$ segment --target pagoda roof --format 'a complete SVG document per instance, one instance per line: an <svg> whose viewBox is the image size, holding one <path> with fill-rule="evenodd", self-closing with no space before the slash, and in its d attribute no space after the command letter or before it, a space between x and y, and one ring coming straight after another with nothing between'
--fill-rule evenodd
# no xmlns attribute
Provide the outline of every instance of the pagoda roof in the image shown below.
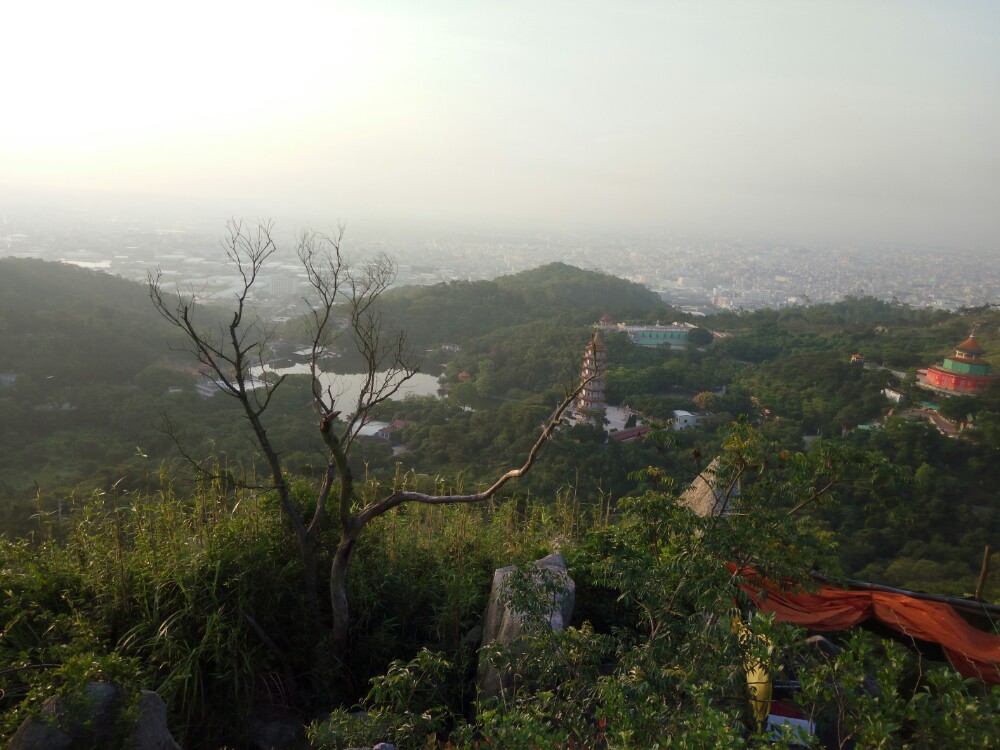
<svg viewBox="0 0 1000 750"><path fill-rule="evenodd" d="M955 349L958 351L971 354L980 354L985 351L975 338L974 334L970 334L966 340Z"/></svg>

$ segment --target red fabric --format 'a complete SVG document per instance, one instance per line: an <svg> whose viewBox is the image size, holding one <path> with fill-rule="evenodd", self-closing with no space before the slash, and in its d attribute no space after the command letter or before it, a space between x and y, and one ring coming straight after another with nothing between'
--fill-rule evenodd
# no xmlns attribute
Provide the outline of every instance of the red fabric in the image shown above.
<svg viewBox="0 0 1000 750"><path fill-rule="evenodd" d="M972 626L945 603L918 599L896 593L844 590L823 585L814 593L782 591L771 582L760 578L750 570L743 573L747 580L741 587L762 612L775 613L775 620L794 623L815 631L826 632L844 630L872 618L897 631L913 638L940 644L950 662L963 677L975 677L988 684L1000 685L1000 636L982 631Z"/></svg>

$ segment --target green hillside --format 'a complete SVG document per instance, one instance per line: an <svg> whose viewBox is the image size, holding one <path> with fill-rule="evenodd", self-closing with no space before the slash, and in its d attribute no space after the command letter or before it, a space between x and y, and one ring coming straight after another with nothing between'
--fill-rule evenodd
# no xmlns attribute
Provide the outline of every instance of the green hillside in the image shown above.
<svg viewBox="0 0 1000 750"><path fill-rule="evenodd" d="M462 342L506 327L543 320L570 325L588 325L607 312L618 319L631 318L655 320L659 317L670 319L677 313L646 287L605 274L580 269L561 263L552 263L542 267L489 281L458 281L423 287L406 287L394 290L385 296L384 308L387 321L405 330L412 341L422 347L448 342Z"/></svg>
<svg viewBox="0 0 1000 750"><path fill-rule="evenodd" d="M58 378L89 382L126 383L146 367L169 356L163 344L172 338L172 333L151 307L145 287L110 275L65 264L28 259L0 258L0 371L14 371L34 380Z"/></svg>
<svg viewBox="0 0 1000 750"><path fill-rule="evenodd" d="M119 487L125 490L141 477L156 473L156 462L174 457L171 441L159 430L161 404L169 386L192 388L194 363L177 349L181 341L151 306L146 285L71 265L30 259L0 258L0 372L8 375L0 393L0 527L24 530L28 512L41 497L47 507L72 494L86 494L93 489L107 489L120 479L130 478ZM194 395L179 394L174 402L183 403ZM137 454L153 455L153 460L136 461ZM201 407L210 422L213 407Z"/></svg>

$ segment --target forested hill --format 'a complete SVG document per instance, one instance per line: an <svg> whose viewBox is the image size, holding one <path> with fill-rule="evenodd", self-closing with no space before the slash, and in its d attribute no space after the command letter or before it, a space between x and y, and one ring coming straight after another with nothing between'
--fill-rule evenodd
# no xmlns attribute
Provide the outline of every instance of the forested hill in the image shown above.
<svg viewBox="0 0 1000 750"><path fill-rule="evenodd" d="M78 490L84 495L93 489L106 489L123 477L139 475L147 469L136 466L135 455L148 453L159 460L173 457L171 442L158 431L157 402L171 385L192 387L190 376L159 366L167 362L190 370L192 361L176 350L179 343L174 332L154 310L145 286L119 277L66 264L31 259L5 258L0 259L0 374L5 375L0 385L0 534L22 530L31 501L40 497L57 502Z"/></svg>
<svg viewBox="0 0 1000 750"><path fill-rule="evenodd" d="M166 342L175 335L151 305L146 287L108 274L67 264L9 257L0 259L0 371L15 371L34 381L59 379L65 382L127 383L141 370L170 354Z"/></svg>
<svg viewBox="0 0 1000 750"><path fill-rule="evenodd" d="M562 263L552 263L535 269L489 281L456 281L429 286L399 288L386 295L384 311L387 320L405 330L414 343L423 346L449 341L462 342L498 329L539 320L549 320L569 325L584 325L592 323L606 312L617 319L673 320L680 314L663 302L657 295L641 285L598 272L584 270Z"/></svg>
<svg viewBox="0 0 1000 750"><path fill-rule="evenodd" d="M526 305L536 307L561 307L571 310L587 310L595 308L609 308L650 311L664 306L658 295L641 285L603 273L585 270L559 262L555 262L513 275L500 277L496 281L498 288L520 296Z"/></svg>
<svg viewBox="0 0 1000 750"><path fill-rule="evenodd" d="M51 499L108 488L124 476L129 478L122 488L140 481L149 463L176 459L177 451L159 429L163 408L186 435L186 444L200 459L214 448L245 456L237 415L229 414L226 399L206 401L195 395L190 375L197 363L182 352L177 332L157 314L144 285L73 265L30 259L0 258L0 373L8 375L0 390L0 532L20 528L36 490ZM671 313L652 292L630 282L558 264L491 282L467 282L395 290L386 297L386 315L415 342L433 346L449 340L464 345L475 337L541 320L560 327L588 325L605 312L623 316L632 309L640 316L671 318ZM280 402L274 416L276 431L291 421ZM209 326L218 310L202 310L202 322ZM307 450L308 446L295 443L294 450Z"/></svg>
<svg viewBox="0 0 1000 750"><path fill-rule="evenodd" d="M749 314L719 313L704 321L709 328L732 335L721 348L728 357L755 363L776 360L802 350L821 351L836 351L840 354L860 353L873 363L883 363L898 369L927 366L950 354L972 331L987 352L986 357L997 366L1000 349L1000 311L991 306L949 312L927 308L917 308L867 297L849 297L839 303L759 310Z"/></svg>

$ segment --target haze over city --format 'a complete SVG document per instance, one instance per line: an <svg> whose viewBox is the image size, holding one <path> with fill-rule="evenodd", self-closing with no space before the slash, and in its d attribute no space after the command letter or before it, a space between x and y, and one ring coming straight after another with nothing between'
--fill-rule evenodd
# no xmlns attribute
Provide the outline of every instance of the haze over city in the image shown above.
<svg viewBox="0 0 1000 750"><path fill-rule="evenodd" d="M989 2L532 3L400 2L148 4L11 3L3 11L4 118L0 118L0 208L5 220L58 205L216 217L277 215L304 226L346 221L365 235L376 235L391 223L440 228L673 233L793 243L863 243L985 251L995 258L1000 227L1000 54L1000 8Z"/></svg>

